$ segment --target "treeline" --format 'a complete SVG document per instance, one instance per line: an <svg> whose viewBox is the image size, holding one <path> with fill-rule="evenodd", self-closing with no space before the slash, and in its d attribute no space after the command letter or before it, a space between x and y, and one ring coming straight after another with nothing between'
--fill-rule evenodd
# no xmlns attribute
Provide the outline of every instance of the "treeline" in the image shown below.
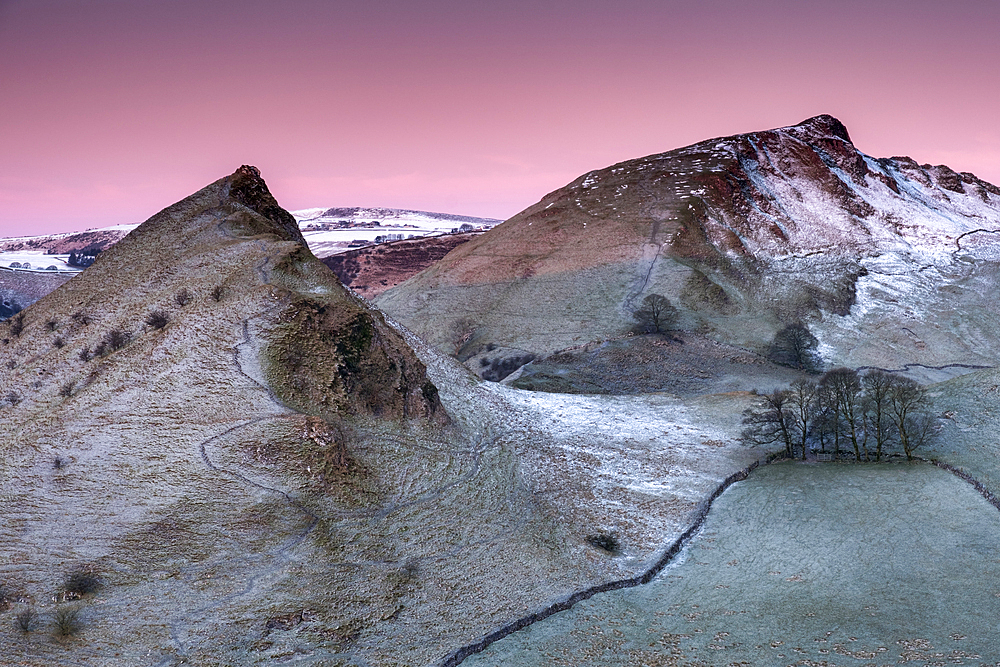
<svg viewBox="0 0 1000 667"><path fill-rule="evenodd" d="M897 446L911 461L914 451L927 443L936 431L937 421L930 413L925 387L910 378L872 369L862 374L849 368L836 368L822 375L818 381L798 380L789 388L761 395L762 406L744 411L742 440L748 444L781 444L790 458L800 453L803 461L810 448L831 453L834 459L839 458L842 450L852 453L856 461L879 461Z"/></svg>
<svg viewBox="0 0 1000 667"><path fill-rule="evenodd" d="M71 252L68 259L68 264L71 266L86 268L93 264L96 259L96 256L101 252L100 249L94 248L87 248L79 252Z"/></svg>

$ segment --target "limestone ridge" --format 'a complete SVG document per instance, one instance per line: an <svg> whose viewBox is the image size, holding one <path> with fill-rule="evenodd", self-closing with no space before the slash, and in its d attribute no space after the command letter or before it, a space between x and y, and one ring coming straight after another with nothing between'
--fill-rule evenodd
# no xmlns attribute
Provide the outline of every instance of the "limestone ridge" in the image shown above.
<svg viewBox="0 0 1000 667"><path fill-rule="evenodd" d="M296 241L305 247L306 243L293 216L281 207L272 195L260 175L260 170L253 166L243 165L230 177L229 194L232 198L274 223L280 231L284 232L287 239Z"/></svg>
<svg viewBox="0 0 1000 667"><path fill-rule="evenodd" d="M393 328L341 285L334 274L310 253L292 216L278 205L254 166L242 166L235 172L158 213L99 256L94 265L23 312L24 332L17 337L0 332L12 347L33 347L45 338L58 337L60 346L48 353L57 357L93 357L102 365L126 363L126 350L154 352L163 331L200 330L207 326L241 330L246 355L252 349L259 356L260 378L280 403L299 412L334 419L352 415L374 415L385 418L426 418L448 421L424 366ZM130 341L119 353L109 355L101 343L111 330L118 332ZM160 329L146 322L152 312L162 312L168 323ZM208 350L180 342L186 357L208 354ZM124 367L120 371L130 374L136 369Z"/></svg>
<svg viewBox="0 0 1000 667"><path fill-rule="evenodd" d="M708 333L721 342L761 349L785 322L803 320L835 325L844 332L877 325L870 305L887 295L896 300L912 286L886 285L908 271L934 265L942 272L936 286L928 273L918 281L931 313L944 283L990 280L980 264L1000 258L1000 188L971 174L902 157L876 158L859 151L842 121L822 114L792 126L714 139L588 172L475 240L453 250L441 262L376 298L378 306L446 352L467 359L490 344L540 354L626 335L637 303L651 292L665 295L680 308L680 328ZM898 341L903 347L927 340L910 326L914 339ZM866 324L835 320L831 317L873 318Z"/></svg>

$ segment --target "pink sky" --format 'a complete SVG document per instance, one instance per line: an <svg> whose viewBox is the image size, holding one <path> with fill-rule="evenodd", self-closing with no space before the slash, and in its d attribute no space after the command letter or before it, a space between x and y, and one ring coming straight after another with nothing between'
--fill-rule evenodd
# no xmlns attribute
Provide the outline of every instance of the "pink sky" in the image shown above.
<svg viewBox="0 0 1000 667"><path fill-rule="evenodd" d="M571 2L370 0L363 2L228 0L0 0L0 237L139 222L245 163L257 165L283 207L384 206L506 218L588 170L715 137L792 124L824 112L842 119L860 150L875 156L907 155L1000 183L1000 39L1000 3L991 0L944 3L917 0L848 2L579 0Z"/></svg>

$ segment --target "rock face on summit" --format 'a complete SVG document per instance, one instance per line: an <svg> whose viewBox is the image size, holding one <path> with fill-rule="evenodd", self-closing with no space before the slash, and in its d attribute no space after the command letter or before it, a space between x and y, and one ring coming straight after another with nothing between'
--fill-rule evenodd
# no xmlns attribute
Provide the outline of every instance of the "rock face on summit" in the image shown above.
<svg viewBox="0 0 1000 667"><path fill-rule="evenodd" d="M1000 253L1000 189L968 173L957 173L945 166L920 165L908 158L874 158L858 151L841 121L820 115L790 127L710 140L684 148L622 163L584 175L479 238L451 252L441 262L376 299L380 307L444 351L465 360L492 345L540 354L625 335L644 296L665 295L680 309L678 327L725 343L761 350L783 325L802 320L816 332L828 363L896 367L903 364L992 363L999 341L993 319L983 311L983 296L995 287ZM973 310L959 331L948 324L949 312Z"/></svg>

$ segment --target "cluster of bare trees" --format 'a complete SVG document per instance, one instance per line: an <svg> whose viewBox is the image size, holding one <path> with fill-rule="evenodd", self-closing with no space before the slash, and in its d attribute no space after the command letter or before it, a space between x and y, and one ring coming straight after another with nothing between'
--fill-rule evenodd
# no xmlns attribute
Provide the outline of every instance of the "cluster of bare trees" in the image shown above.
<svg viewBox="0 0 1000 667"><path fill-rule="evenodd" d="M862 374L849 368L838 368L825 373L818 381L798 380L788 388L761 395L762 406L744 412L742 439L749 444L783 444L789 458L799 453L804 460L810 447L838 458L842 449L852 450L856 461L879 461L898 445L911 461L914 451L928 442L936 430L937 421L929 412L925 388L912 379L878 370L871 370Z"/></svg>

